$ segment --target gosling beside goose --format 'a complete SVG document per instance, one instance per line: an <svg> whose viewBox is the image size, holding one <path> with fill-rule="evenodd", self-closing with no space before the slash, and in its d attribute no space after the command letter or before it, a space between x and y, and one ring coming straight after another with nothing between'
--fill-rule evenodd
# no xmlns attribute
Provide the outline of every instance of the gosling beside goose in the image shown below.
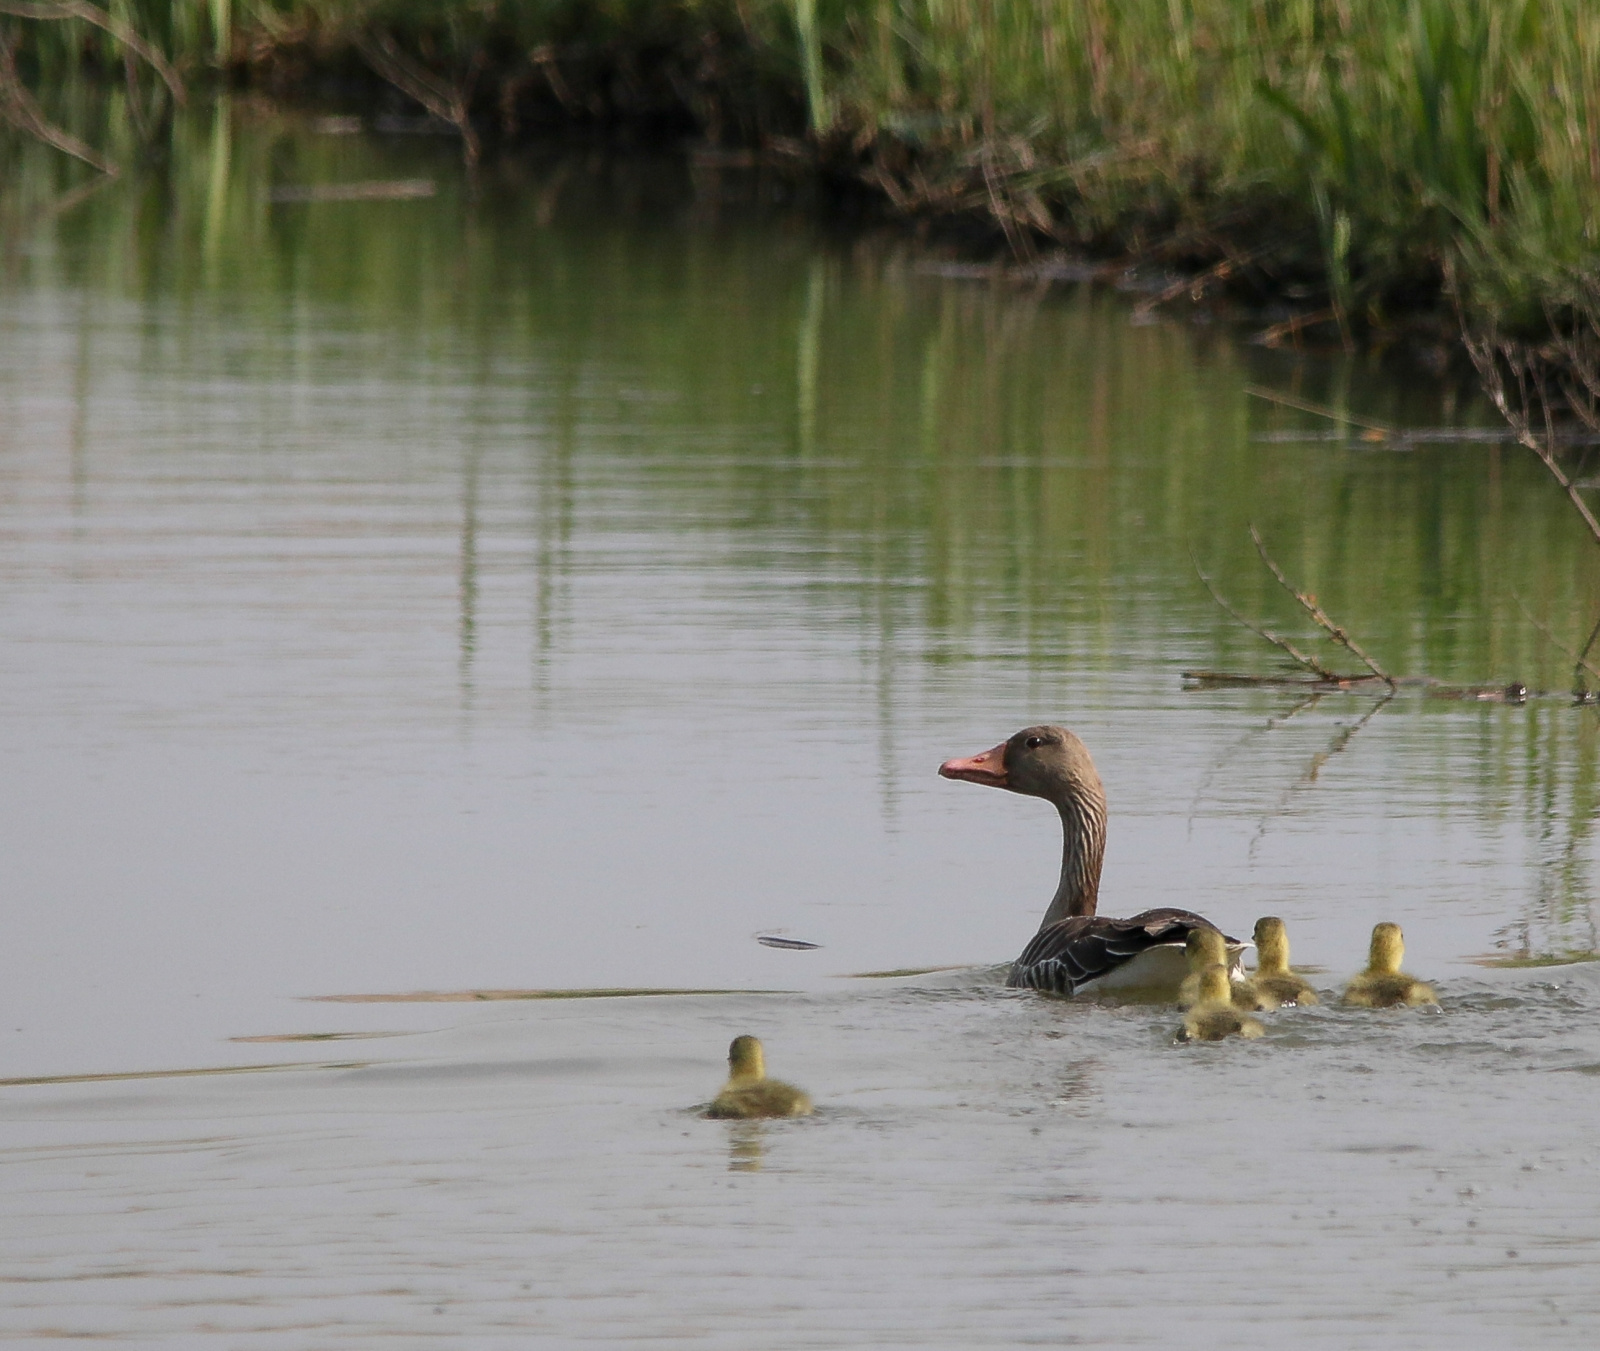
<svg viewBox="0 0 1600 1351"><path fill-rule="evenodd" d="M1182 1042L1197 1040L1216 1041L1235 1035L1248 1039L1264 1036L1264 1027L1260 1021L1243 1012L1233 1003L1228 970L1222 963L1212 963L1199 974L1199 998L1187 1013L1183 1024L1175 1035L1175 1040Z"/></svg>
<svg viewBox="0 0 1600 1351"><path fill-rule="evenodd" d="M1063 860L1059 884L1038 931L1011 968L1006 985L1069 995L1091 990L1135 989L1172 998L1186 973L1184 944L1192 930L1217 928L1199 914L1171 907L1150 909L1123 920L1096 915L1106 835L1106 798L1090 753L1077 736L1060 726L1040 725L1023 729L995 748L970 758L949 760L940 767L940 775L1044 799L1057 808L1063 825ZM1231 966L1236 966L1243 943L1224 936Z"/></svg>
<svg viewBox="0 0 1600 1351"><path fill-rule="evenodd" d="M730 1078L704 1113L707 1118L737 1119L801 1116L813 1112L812 1100L804 1091L784 1082L766 1078L762 1043L755 1037L741 1034L731 1042L729 1052Z"/></svg>
<svg viewBox="0 0 1600 1351"><path fill-rule="evenodd" d="M1210 965L1219 964L1227 968L1229 964L1226 940L1218 930L1207 928L1191 930L1185 942L1185 951L1190 970L1179 988L1178 1001L1186 1006L1196 1003L1200 998L1199 992L1202 975ZM1234 974L1230 982L1230 998L1234 1007L1255 1011L1268 1010L1277 1007L1279 1002L1260 991L1251 979Z"/></svg>
<svg viewBox="0 0 1600 1351"><path fill-rule="evenodd" d="M1392 923L1381 923L1375 926L1372 933L1368 967L1349 981L1343 995L1345 1005L1375 1008L1436 1005L1438 1001L1433 986L1400 971L1405 951L1401 927Z"/></svg>

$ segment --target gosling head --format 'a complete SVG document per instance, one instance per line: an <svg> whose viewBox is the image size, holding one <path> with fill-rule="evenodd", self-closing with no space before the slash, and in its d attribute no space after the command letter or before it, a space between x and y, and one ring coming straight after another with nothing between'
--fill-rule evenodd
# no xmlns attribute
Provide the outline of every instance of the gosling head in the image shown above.
<svg viewBox="0 0 1600 1351"><path fill-rule="evenodd" d="M731 1078L737 1080L759 1081L765 1078L763 1046L759 1039L749 1035L742 1035L735 1038L730 1045L728 1058Z"/></svg>
<svg viewBox="0 0 1600 1351"><path fill-rule="evenodd" d="M1227 967L1221 963L1212 963L1201 969L1199 983L1199 1001L1207 1003L1212 1002L1231 1003L1231 987Z"/></svg>
<svg viewBox="0 0 1600 1351"><path fill-rule="evenodd" d="M1103 788L1089 751L1074 733L1057 725L1037 725L1020 730L1002 744L971 758L947 760L938 770L943 777L969 781L1058 802L1086 797L1103 801Z"/></svg>
<svg viewBox="0 0 1600 1351"><path fill-rule="evenodd" d="M1185 941L1185 951L1191 972L1203 972L1206 967L1215 964L1227 966L1227 952L1225 939L1218 929L1207 927L1199 927L1190 930Z"/></svg>
<svg viewBox="0 0 1600 1351"><path fill-rule="evenodd" d="M1264 973L1282 973L1288 971L1289 949L1285 925L1282 919L1274 916L1259 918L1254 927L1253 940L1257 949L1258 970Z"/></svg>
<svg viewBox="0 0 1600 1351"><path fill-rule="evenodd" d="M1368 970L1377 973L1392 974L1399 973L1404 954L1403 932L1397 924L1385 922L1376 925L1372 932Z"/></svg>

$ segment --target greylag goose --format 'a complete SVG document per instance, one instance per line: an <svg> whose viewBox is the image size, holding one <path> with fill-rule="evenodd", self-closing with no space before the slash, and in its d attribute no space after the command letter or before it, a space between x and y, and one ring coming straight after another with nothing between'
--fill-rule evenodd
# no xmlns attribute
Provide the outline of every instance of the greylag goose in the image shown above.
<svg viewBox="0 0 1600 1351"><path fill-rule="evenodd" d="M814 1107L806 1092L786 1083L766 1078L762 1043L754 1036L740 1035L732 1041L729 1051L730 1078L704 1113L706 1117L737 1119L809 1115Z"/></svg>
<svg viewBox="0 0 1600 1351"><path fill-rule="evenodd" d="M1260 1021L1240 1011L1233 1001L1230 990L1231 984L1227 967L1220 963L1208 965L1199 975L1199 1000L1189 1009L1175 1039L1181 1042L1199 1040L1215 1042L1235 1034L1250 1040L1264 1035L1264 1028Z"/></svg>
<svg viewBox="0 0 1600 1351"><path fill-rule="evenodd" d="M1267 916L1259 919L1254 926L1253 937L1257 952L1257 966L1250 978L1255 987L1277 1005L1305 1005L1318 1003L1319 999L1310 983L1292 970L1289 964L1289 948L1285 924L1280 917Z"/></svg>
<svg viewBox="0 0 1600 1351"><path fill-rule="evenodd" d="M1376 1008L1404 1005L1413 1007L1438 1004L1436 993L1430 985L1402 972L1400 968L1405 952L1401 927L1392 923L1380 923L1373 928L1368 967L1350 981L1343 994L1343 1002L1348 1005Z"/></svg>
<svg viewBox="0 0 1600 1351"><path fill-rule="evenodd" d="M1088 750L1074 733L1058 726L1041 725L1023 729L997 747L967 759L951 759L940 766L940 775L1045 799L1057 808L1063 825L1063 860L1058 888L1035 935L1012 966L1006 984L1069 995L1090 989L1135 989L1174 997L1186 971L1185 944L1191 930L1216 928L1199 914L1168 907L1147 910L1124 920L1096 915L1106 833L1106 802L1103 787ZM1224 935L1231 967L1236 967L1243 944Z"/></svg>

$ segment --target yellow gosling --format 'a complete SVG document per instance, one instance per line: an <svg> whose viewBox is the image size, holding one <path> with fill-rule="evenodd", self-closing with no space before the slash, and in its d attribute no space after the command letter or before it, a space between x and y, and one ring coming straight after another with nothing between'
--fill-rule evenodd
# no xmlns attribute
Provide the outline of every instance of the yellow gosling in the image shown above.
<svg viewBox="0 0 1600 1351"><path fill-rule="evenodd" d="M1400 927L1392 923L1380 923L1373 928L1368 967L1350 981L1343 994L1343 1002L1348 1005L1373 1008L1436 1005L1438 1001L1434 990L1430 985L1400 971L1404 953L1403 935Z"/></svg>
<svg viewBox="0 0 1600 1351"><path fill-rule="evenodd" d="M1214 962L1198 974L1199 999L1187 1013L1183 1025L1176 1034L1176 1040L1183 1042L1198 1040L1219 1041L1235 1034L1248 1039L1261 1037L1265 1032L1261 1022L1238 1009L1231 1000L1228 971L1225 965Z"/></svg>
<svg viewBox="0 0 1600 1351"><path fill-rule="evenodd" d="M1277 1005L1303 1005L1320 1003L1312 986L1289 967L1289 946L1285 925L1281 918L1269 916L1257 919L1252 936L1257 950L1257 966L1250 979L1258 991Z"/></svg>
<svg viewBox="0 0 1600 1351"><path fill-rule="evenodd" d="M1186 1007L1198 1002L1201 974L1208 965L1220 964L1227 970L1230 966L1230 957L1223 934L1215 928L1196 928L1189 931L1185 944L1189 973L1180 985L1178 1001ZM1231 980L1231 1002L1238 1007L1250 1010L1275 1008L1278 1002L1263 997L1252 982L1241 979Z"/></svg>
<svg viewBox="0 0 1600 1351"><path fill-rule="evenodd" d="M766 1078L762 1042L753 1036L741 1035L732 1041L729 1052L730 1077L704 1114L707 1118L737 1119L810 1115L813 1109L812 1101L805 1092L787 1083Z"/></svg>

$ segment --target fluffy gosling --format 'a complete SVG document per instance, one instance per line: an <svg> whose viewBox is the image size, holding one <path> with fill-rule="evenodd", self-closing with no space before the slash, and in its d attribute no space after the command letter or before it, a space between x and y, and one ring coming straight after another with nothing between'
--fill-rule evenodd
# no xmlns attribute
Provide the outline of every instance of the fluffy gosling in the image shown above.
<svg viewBox="0 0 1600 1351"><path fill-rule="evenodd" d="M805 1092L787 1083L766 1078L762 1043L755 1037L741 1034L732 1041L729 1051L730 1077L705 1112L707 1118L734 1119L799 1116L810 1114L813 1109L812 1101Z"/></svg>
<svg viewBox="0 0 1600 1351"><path fill-rule="evenodd" d="M1257 919L1252 936L1257 950L1257 966L1250 979L1258 991L1278 1005L1298 1005L1315 1004L1320 1001L1312 986L1289 967L1289 947L1285 925L1281 918L1269 916Z"/></svg>
<svg viewBox="0 0 1600 1351"><path fill-rule="evenodd" d="M1212 963L1199 973L1199 999L1187 1012L1183 1025L1174 1038L1181 1043L1195 1040L1218 1041L1235 1034L1248 1039L1262 1037L1264 1029L1260 1021L1239 1010L1230 998L1230 984L1227 967L1220 963Z"/></svg>
<svg viewBox="0 0 1600 1351"><path fill-rule="evenodd" d="M1190 931L1185 942L1185 950L1190 970L1179 988L1179 1002L1186 1006L1193 1005L1202 997L1199 992L1202 972L1211 964L1221 964L1226 971L1231 965L1224 935L1214 928L1197 928ZM1263 997L1251 980L1231 979L1230 1000L1236 1006L1250 1011L1277 1007L1277 1001Z"/></svg>
<svg viewBox="0 0 1600 1351"><path fill-rule="evenodd" d="M1400 927L1392 923L1380 923L1373 928L1368 966L1350 981L1343 994L1343 1002L1347 1005L1373 1008L1436 1005L1438 1001L1434 990L1430 985L1402 972L1400 968L1404 953L1403 935Z"/></svg>

